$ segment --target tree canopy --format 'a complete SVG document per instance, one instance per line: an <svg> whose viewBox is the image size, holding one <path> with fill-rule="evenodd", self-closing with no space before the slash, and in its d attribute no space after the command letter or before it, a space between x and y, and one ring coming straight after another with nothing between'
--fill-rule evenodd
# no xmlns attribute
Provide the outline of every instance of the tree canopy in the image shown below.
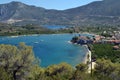
<svg viewBox="0 0 120 80"><path fill-rule="evenodd" d="M32 47L28 46L27 46L23 43L21 43L17 46L19 47L14 46L1 44L0 47L0 67L3 67L5 71L12 75L12 76L14 80L18 79L22 79L22 78L24 79L29 73L31 69L31 67L35 64L33 64L35 59L32 49Z"/></svg>

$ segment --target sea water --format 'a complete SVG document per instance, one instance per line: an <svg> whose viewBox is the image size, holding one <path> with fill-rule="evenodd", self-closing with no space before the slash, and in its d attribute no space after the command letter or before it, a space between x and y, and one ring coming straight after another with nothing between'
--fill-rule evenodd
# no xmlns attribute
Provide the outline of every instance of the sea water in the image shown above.
<svg viewBox="0 0 120 80"><path fill-rule="evenodd" d="M27 44L25 45L33 46L33 50L36 58L37 56L40 60L40 66L45 67L46 67L53 64L58 64L62 62L65 62L72 65L73 66L74 66L82 62L83 61L87 50L86 49L84 46L76 45L69 42L75 34L46 34L42 35L36 35L22 36L14 37L16 36L12 37L0 37L0 44L6 44L17 45L21 42L25 42Z"/></svg>

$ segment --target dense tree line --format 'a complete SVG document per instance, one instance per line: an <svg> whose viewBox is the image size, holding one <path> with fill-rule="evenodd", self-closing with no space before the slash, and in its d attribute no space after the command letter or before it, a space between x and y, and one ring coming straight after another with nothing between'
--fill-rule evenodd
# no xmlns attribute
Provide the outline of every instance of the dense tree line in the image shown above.
<svg viewBox="0 0 120 80"><path fill-rule="evenodd" d="M55 33L55 31L45 28L40 25L35 25L31 24L25 25L19 25L15 26L17 25L4 24L0 23L0 36L9 36L13 35L11 36L16 35L22 35L35 34L50 34Z"/></svg>
<svg viewBox="0 0 120 80"><path fill-rule="evenodd" d="M115 63L116 62L120 63L120 50L114 50L113 47L115 45L111 44L94 44L90 47L92 47L92 51L91 49L93 58L99 59L97 58L101 59L102 58L109 59L113 62Z"/></svg>
<svg viewBox="0 0 120 80"><path fill-rule="evenodd" d="M77 33L82 32L80 33L85 32L94 33L99 34L105 36L111 36L109 33L109 32L118 31L120 30L119 27L120 26L114 26L102 25L88 26L80 26L70 25L66 25L69 26L64 29L62 28L58 30L54 30L48 29L40 25L31 24L23 25L11 25L13 24L9 25L11 24L0 23L0 36L6 36L17 35L21 35L36 34L53 34L57 33L55 34L60 33ZM105 31L106 31L106 33L102 33Z"/></svg>

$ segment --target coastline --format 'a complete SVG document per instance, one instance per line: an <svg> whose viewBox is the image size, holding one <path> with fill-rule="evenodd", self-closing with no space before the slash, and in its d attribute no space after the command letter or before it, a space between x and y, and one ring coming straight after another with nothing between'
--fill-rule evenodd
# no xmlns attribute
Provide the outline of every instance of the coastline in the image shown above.
<svg viewBox="0 0 120 80"><path fill-rule="evenodd" d="M70 33L47 33L49 34L45 33L40 33L42 34L28 34L16 35L0 35L0 37L14 37L12 38L23 36L32 36L45 35L57 35L61 34L59 35L64 34L72 34ZM72 33L73 35L78 34L82 34L95 35L92 33Z"/></svg>
<svg viewBox="0 0 120 80"><path fill-rule="evenodd" d="M52 34L32 34L20 35L14 35L6 36L8 35L4 36L0 36L1 37L9 37L14 38L24 36L33 36L46 35L60 35L69 34L71 33L59 33L61 34L57 33L56 34L54 33ZM73 35L76 34L75 32Z"/></svg>
<svg viewBox="0 0 120 80"><path fill-rule="evenodd" d="M89 62L90 64L91 60L91 51L89 50L87 45L83 45L86 49L87 50L85 54L85 56L82 62L82 63L87 64ZM76 43L73 43L70 41L67 42L71 44L80 45ZM89 54L89 59L88 57Z"/></svg>
<svg viewBox="0 0 120 80"><path fill-rule="evenodd" d="M91 58L89 57L89 59L88 59L88 55L90 55L91 56L90 50L89 50L87 45L83 45L83 47L86 47L84 48L85 49L84 54L83 54L84 56L82 57L82 59L80 63L84 63L84 64L87 64L88 63L88 61L90 62ZM61 35L61 34L33 34L33 35L21 35L21 36L38 36L38 35ZM8 36L12 38L20 37L20 36ZM65 41L68 42L68 43L73 44L71 41ZM74 43L74 45L77 45L82 46L76 43ZM36 41L34 42L36 45L38 42ZM90 60L89 60L90 59Z"/></svg>
<svg viewBox="0 0 120 80"><path fill-rule="evenodd" d="M86 49L87 50L85 54L85 56L82 62L82 63L87 64L87 62L91 62L91 51L89 50L87 45L83 45ZM73 43L70 41L68 41L68 43L78 45L77 43ZM89 59L88 57L89 54Z"/></svg>
<svg viewBox="0 0 120 80"><path fill-rule="evenodd" d="M96 64L96 62L92 62L91 58L91 54L92 54L90 50L89 50L87 45L83 45L86 47L87 51L87 52L83 61L83 63L88 65L88 71L86 72L91 73L91 69L94 69ZM89 54L89 58L88 56Z"/></svg>
<svg viewBox="0 0 120 80"><path fill-rule="evenodd" d="M86 55L85 56L83 61L82 62L82 63L87 64L89 62L91 62L91 51L89 50L87 45L84 45L87 51Z"/></svg>

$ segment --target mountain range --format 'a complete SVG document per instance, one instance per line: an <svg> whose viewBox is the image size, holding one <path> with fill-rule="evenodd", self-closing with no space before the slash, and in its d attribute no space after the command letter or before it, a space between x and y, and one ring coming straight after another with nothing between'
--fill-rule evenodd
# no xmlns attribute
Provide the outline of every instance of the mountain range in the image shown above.
<svg viewBox="0 0 120 80"><path fill-rule="evenodd" d="M79 26L84 25L84 26L91 25L120 25L120 9L119 4L120 6L120 0L104 0L102 1L96 1L83 6L78 7L70 9L64 10L44 9L46 8L38 7L34 6L25 4L20 2L14 1L13 1L9 3L4 4L0 4L0 22L8 23L13 24L18 24L22 25L27 24L34 24L51 25L75 25Z"/></svg>

